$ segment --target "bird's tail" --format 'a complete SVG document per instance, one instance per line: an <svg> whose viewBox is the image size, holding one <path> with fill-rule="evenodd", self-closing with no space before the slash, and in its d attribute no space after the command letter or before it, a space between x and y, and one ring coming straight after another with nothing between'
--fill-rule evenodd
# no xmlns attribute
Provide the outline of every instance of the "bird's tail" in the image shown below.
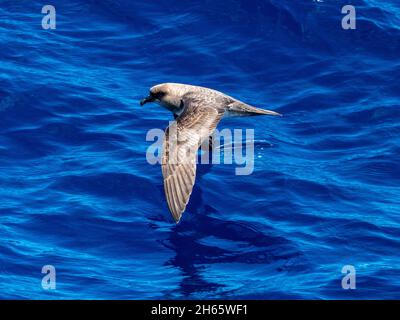
<svg viewBox="0 0 400 320"><path fill-rule="evenodd" d="M263 109L257 108L241 102L240 101L236 101L230 104L229 103L227 110L230 116L248 116L267 115L278 116L282 116L281 114L274 111Z"/></svg>

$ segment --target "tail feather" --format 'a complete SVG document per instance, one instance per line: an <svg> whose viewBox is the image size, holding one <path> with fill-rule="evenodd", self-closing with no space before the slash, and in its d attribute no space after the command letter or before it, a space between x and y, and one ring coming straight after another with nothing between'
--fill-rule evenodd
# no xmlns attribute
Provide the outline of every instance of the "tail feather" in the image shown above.
<svg viewBox="0 0 400 320"><path fill-rule="evenodd" d="M248 116L267 115L278 116L282 116L282 115L274 111L263 109L257 108L241 102L240 101L236 101L228 105L228 106L227 110L230 115L235 116Z"/></svg>

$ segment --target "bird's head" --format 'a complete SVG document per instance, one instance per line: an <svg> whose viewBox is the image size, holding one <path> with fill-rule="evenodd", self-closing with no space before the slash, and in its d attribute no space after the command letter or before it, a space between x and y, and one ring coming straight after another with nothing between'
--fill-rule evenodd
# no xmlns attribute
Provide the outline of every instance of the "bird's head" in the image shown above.
<svg viewBox="0 0 400 320"><path fill-rule="evenodd" d="M151 88L148 96L139 102L142 107L145 103L154 102L159 104L165 107L171 111L182 108L182 97L187 91L186 85L180 84L166 83L156 85Z"/></svg>

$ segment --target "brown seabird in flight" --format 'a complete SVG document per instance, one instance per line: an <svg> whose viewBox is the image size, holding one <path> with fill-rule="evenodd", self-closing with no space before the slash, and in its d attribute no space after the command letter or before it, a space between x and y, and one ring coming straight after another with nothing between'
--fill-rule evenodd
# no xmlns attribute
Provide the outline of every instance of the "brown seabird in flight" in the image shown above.
<svg viewBox="0 0 400 320"><path fill-rule="evenodd" d="M196 161L197 151L203 142L211 137L219 122L223 116L247 116L268 115L279 116L278 112L256 108L215 90L203 87L173 83L164 83L151 87L149 96L139 102L142 106L149 102L155 102L172 112L176 121L166 129L163 144L163 150L161 163L164 182L164 189L168 205L174 219L177 224L180 220L188 202L195 182L196 170Z"/></svg>

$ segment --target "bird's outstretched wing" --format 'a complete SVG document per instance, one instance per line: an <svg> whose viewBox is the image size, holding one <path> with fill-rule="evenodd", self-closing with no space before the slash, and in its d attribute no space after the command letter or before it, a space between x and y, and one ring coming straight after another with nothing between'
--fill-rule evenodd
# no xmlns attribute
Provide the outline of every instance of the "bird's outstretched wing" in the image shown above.
<svg viewBox="0 0 400 320"><path fill-rule="evenodd" d="M180 116L166 129L163 146L162 163L161 162L164 181L164 190L169 208L175 221L179 222L189 200L195 182L196 172L196 161L198 149L202 142L212 134L223 115L223 110L218 106L216 101L204 101L203 99L189 98L184 99L184 110Z"/></svg>

